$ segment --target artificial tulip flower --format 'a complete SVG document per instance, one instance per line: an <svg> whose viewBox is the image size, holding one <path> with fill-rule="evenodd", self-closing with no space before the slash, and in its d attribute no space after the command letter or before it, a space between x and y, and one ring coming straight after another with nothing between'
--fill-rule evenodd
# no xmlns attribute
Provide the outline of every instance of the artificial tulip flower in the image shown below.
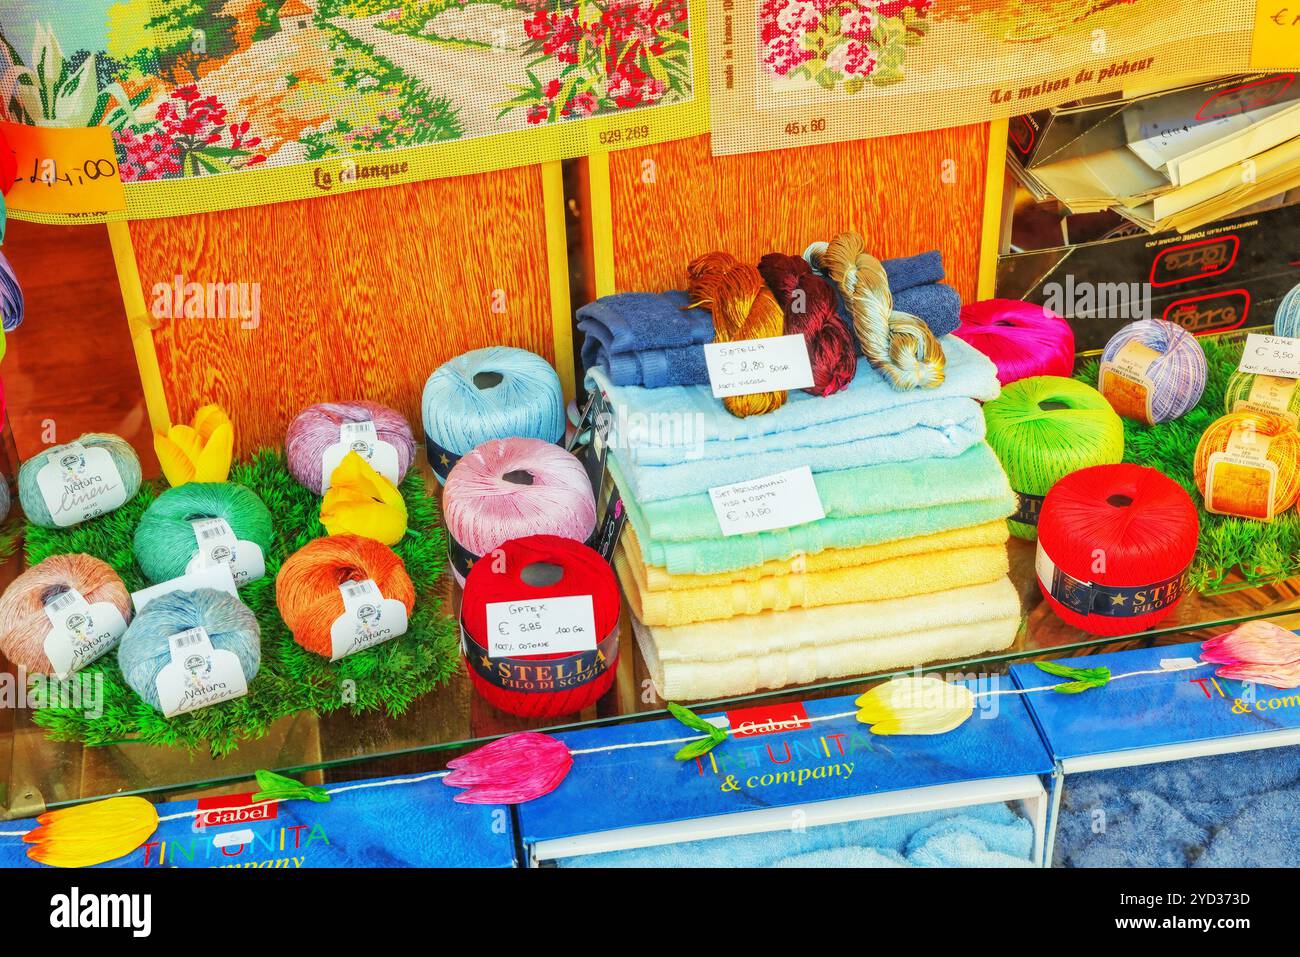
<svg viewBox="0 0 1300 957"><path fill-rule="evenodd" d="M536 732L523 732L508 735L447 763L454 771L443 780L446 785L467 789L453 797L456 802L474 804L519 804L542 796L557 788L567 775L573 763L573 759L567 747L555 738Z"/></svg>
<svg viewBox="0 0 1300 957"><path fill-rule="evenodd" d="M233 456L233 425L220 405L210 404L201 408L195 413L193 425L174 425L165 433L155 433L154 443L156 452L165 477L172 488L191 482L224 482L228 478Z"/></svg>
<svg viewBox="0 0 1300 957"><path fill-rule="evenodd" d="M71 868L92 866L121 858L141 847L158 827L158 816L153 804L139 797L117 797L51 811L37 817L38 826L23 837L23 842L35 845L27 851L30 859L49 866Z"/></svg>
<svg viewBox="0 0 1300 957"><path fill-rule="evenodd" d="M928 735L945 733L958 727L970 717L974 709L974 696L967 686L949 683L932 676L907 676L893 679L874 688L857 699L858 721L869 725L871 733L879 735Z"/></svg>
<svg viewBox="0 0 1300 957"><path fill-rule="evenodd" d="M330 487L323 498L320 515L321 521L330 535L353 534L373 539L390 546L395 544L404 536L407 525L407 512L404 500L395 485L380 474L356 452L349 452L331 475Z"/></svg>
<svg viewBox="0 0 1300 957"><path fill-rule="evenodd" d="M1281 689L1300 687L1300 637L1272 622L1252 621L1202 644L1202 660L1220 665L1216 672L1219 677L1264 684Z"/></svg>

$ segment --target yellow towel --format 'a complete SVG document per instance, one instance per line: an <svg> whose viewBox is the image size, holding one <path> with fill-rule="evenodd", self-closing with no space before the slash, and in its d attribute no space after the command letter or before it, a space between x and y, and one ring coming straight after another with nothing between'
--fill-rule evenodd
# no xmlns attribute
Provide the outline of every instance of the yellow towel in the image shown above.
<svg viewBox="0 0 1300 957"><path fill-rule="evenodd" d="M644 591L645 565L632 561L621 548L615 557L615 565L629 605L639 621L652 626L674 626L772 611L909 597L994 581L1009 572L1006 545L988 545L906 556L866 565L805 574L798 574L707 588L662 592Z"/></svg>

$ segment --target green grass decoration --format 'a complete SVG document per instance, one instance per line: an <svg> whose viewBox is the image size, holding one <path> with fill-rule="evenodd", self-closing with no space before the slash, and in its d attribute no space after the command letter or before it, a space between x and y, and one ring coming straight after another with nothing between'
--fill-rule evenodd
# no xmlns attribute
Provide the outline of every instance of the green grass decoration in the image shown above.
<svg viewBox="0 0 1300 957"><path fill-rule="evenodd" d="M444 683L460 666L456 624L443 614L438 586L445 559L445 541L436 501L426 492L422 475L413 469L400 486L408 511L408 532L394 549L403 560L416 590L416 603L406 635L333 663L295 644L275 606L274 579L283 561L298 548L326 533L319 520L320 499L296 483L279 451L263 450L232 468L230 480L254 490L275 518L277 540L266 555L266 576L239 589L240 597L255 613L261 626L262 662L247 696L169 719L147 706L125 683L113 655L106 656L79 673L103 676L103 714L92 719L78 708L36 708L32 719L54 738L98 746L128 741L196 749L205 744L214 756L228 754L243 740L263 736L274 721L304 710L322 714L345 709L353 714L381 710L392 716L403 714L415 699ZM166 485L146 482L132 500L106 516L68 529L26 527L26 557L31 565L53 554L84 552L110 563L132 592L149 584L133 558L132 535L142 513Z"/></svg>
<svg viewBox="0 0 1300 957"><path fill-rule="evenodd" d="M1228 380L1239 364L1244 343L1242 339L1201 338L1208 363L1208 379L1205 391L1198 405L1181 419L1151 426L1124 419L1125 440L1124 461L1154 467L1184 486L1197 506L1200 523L1199 545L1189 573L1189 584L1204 593L1260 585L1296 574L1300 569L1300 518L1292 508L1268 523L1206 513L1194 479L1193 462L1198 441L1208 426L1225 414L1224 406ZM1081 362L1074 377L1096 387L1099 361L1094 358Z"/></svg>

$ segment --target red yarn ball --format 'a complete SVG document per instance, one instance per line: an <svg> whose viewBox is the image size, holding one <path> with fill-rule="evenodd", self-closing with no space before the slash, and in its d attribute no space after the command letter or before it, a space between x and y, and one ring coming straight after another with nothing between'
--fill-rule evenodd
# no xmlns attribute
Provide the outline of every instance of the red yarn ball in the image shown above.
<svg viewBox="0 0 1300 957"><path fill-rule="evenodd" d="M857 353L855 340L837 311L834 291L826 280L814 273L807 261L800 256L773 253L762 256L757 269L785 313L785 334L803 334L807 342L815 385L803 391L818 396L830 395L847 387L856 375Z"/></svg>
<svg viewBox="0 0 1300 957"><path fill-rule="evenodd" d="M1151 468L1123 463L1083 468L1060 479L1050 489L1042 505L1038 525L1037 580L1048 604L1063 620L1092 634L1111 636L1133 634L1151 627L1174 611L1185 590L1185 573L1196 551L1199 526L1196 507L1187 492L1173 480Z"/></svg>
<svg viewBox="0 0 1300 957"><path fill-rule="evenodd" d="M575 713L594 704L609 689L616 677L621 603L617 581L607 562L594 550L573 540L551 535L535 535L509 541L475 563L466 579L461 605L462 647L467 671L477 692L492 705L510 714L527 717L554 717ZM590 594L599 646L596 651L489 658L487 606L495 603L528 601Z"/></svg>
<svg viewBox="0 0 1300 957"><path fill-rule="evenodd" d="M1043 375L1072 376L1075 354L1074 334L1068 322L1042 306L1012 299L991 299L964 305L960 313L960 326L952 333L987 356L995 365L1000 384L1005 385L1020 379Z"/></svg>

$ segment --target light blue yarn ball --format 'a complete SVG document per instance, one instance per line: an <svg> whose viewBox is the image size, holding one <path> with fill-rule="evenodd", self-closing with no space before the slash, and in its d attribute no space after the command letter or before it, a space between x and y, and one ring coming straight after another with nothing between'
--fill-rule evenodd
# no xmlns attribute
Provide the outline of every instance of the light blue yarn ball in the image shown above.
<svg viewBox="0 0 1300 957"><path fill-rule="evenodd" d="M447 458L458 458L487 440L514 437L534 438L559 443L566 433L562 388L556 371L542 358L526 350L509 347L492 347L464 353L439 367L427 380L422 399L422 414L430 460L441 482L453 463L439 463L442 454L436 446L450 454Z"/></svg>
<svg viewBox="0 0 1300 957"><path fill-rule="evenodd" d="M42 450L20 465L18 480L18 492L21 505L29 521L36 525L44 527L55 527L55 523L38 486L37 478L40 470L49 462L49 455L63 452L69 448L70 443ZM127 492L126 501L134 497L141 485L142 477L140 462L132 446L119 436L101 433L86 433L75 442L88 449L101 447L109 453Z"/></svg>
<svg viewBox="0 0 1300 957"><path fill-rule="evenodd" d="M200 589L193 591L178 591L153 599L133 620L122 638L117 652L118 662L128 685L151 707L161 711L157 687L158 674L171 660L169 640L171 636L195 627L204 627L214 649L230 651L238 658L246 680L251 683L260 667L260 628L254 613L241 601L225 592L212 589Z"/></svg>
<svg viewBox="0 0 1300 957"><path fill-rule="evenodd" d="M1113 359L1126 344L1136 341L1161 355L1148 366L1147 375L1152 382L1151 409L1154 422L1159 423L1176 419L1194 408L1203 394L1208 379L1208 364L1202 347L1193 334L1177 324L1159 319L1137 320L1121 328L1107 343L1102 355L1102 362Z"/></svg>
<svg viewBox="0 0 1300 957"><path fill-rule="evenodd" d="M1278 306L1274 318L1274 333L1279 336L1292 337L1300 337L1300 284L1297 284L1283 297Z"/></svg>
<svg viewBox="0 0 1300 957"><path fill-rule="evenodd" d="M275 540L272 515L255 493L245 487L232 483L197 483L191 482L165 491L145 510L135 531L133 540L134 554L141 569L152 583L166 581L184 574L188 564L199 550L191 521L204 518L226 519L237 540L255 542L266 556Z"/></svg>

